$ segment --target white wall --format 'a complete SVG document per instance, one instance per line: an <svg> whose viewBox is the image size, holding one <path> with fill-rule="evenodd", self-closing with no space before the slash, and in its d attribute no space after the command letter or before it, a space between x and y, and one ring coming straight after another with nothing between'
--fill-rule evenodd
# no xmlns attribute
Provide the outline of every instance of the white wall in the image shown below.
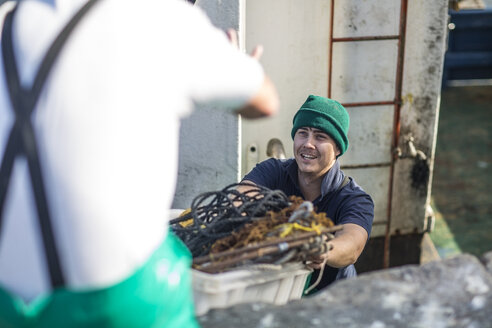
<svg viewBox="0 0 492 328"><path fill-rule="evenodd" d="M307 98L310 93L326 97L328 86L327 73L328 69L329 1L323 0L300 1L296 0L246 0L246 48L250 49L257 44L263 44L265 49L261 62L264 66L266 71L278 88L281 104L281 114L260 122L242 122L242 159L243 175L252 168L247 162L248 144L257 143L259 161L266 159L266 148L268 141L272 138L279 138L283 143L288 157L292 157L292 145L290 135L293 115Z"/></svg>
<svg viewBox="0 0 492 328"><path fill-rule="evenodd" d="M266 120L250 122L213 114L211 110L198 111L183 124L178 189L174 207L188 207L190 200L200 192L220 189L248 171L255 162L266 158L266 145L271 138L280 138L289 156L293 155L290 133L293 115L309 94L328 96L330 15L330 0L202 0L197 3L206 9L213 21L221 28L234 27L240 30L247 51L260 42L266 47L261 62L279 89L281 101L281 114ZM404 100L401 110L401 136L399 146L403 152L407 151L403 136L412 132L416 146L428 155L431 171L434 157L440 88L447 22L447 0L430 1L409 0L408 8L402 95ZM383 236L388 219L390 171L391 164L394 105L347 108L352 119L349 133L350 147L341 159L342 168L358 182L375 200L376 212L373 236ZM331 82L332 97L343 103L394 100L395 90L398 42L393 40L341 43L333 43L333 68ZM400 1L394 0L362 1L358 0L335 0L334 37L349 37L398 34L400 7ZM410 173L415 161L411 159L399 159L395 164L391 217L391 231L406 233L425 230L425 209L429 202L431 176L427 185L417 190L412 186ZM255 152L251 153L249 145L256 145Z"/></svg>

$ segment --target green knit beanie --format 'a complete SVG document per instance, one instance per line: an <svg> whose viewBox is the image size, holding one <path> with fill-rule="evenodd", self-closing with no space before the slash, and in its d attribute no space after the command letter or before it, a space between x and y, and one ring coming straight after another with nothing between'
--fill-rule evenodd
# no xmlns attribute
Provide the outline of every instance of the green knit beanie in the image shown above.
<svg viewBox="0 0 492 328"><path fill-rule="evenodd" d="M337 101L323 97L310 95L295 115L293 121L293 127L291 133L292 138L294 138L296 131L302 127L311 127L319 129L327 133L336 143L340 151L340 157L347 150L349 143L347 135L349 127L349 115L345 108Z"/></svg>

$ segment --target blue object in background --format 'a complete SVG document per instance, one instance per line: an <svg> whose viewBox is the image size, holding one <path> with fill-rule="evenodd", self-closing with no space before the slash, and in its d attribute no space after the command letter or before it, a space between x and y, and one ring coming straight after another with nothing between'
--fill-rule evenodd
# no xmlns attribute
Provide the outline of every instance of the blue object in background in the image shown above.
<svg viewBox="0 0 492 328"><path fill-rule="evenodd" d="M455 80L487 80L492 79L492 8L489 7L481 10L465 10L457 11L449 10L450 18L449 27L448 48L445 56L443 76L443 87L448 86L450 81Z"/></svg>

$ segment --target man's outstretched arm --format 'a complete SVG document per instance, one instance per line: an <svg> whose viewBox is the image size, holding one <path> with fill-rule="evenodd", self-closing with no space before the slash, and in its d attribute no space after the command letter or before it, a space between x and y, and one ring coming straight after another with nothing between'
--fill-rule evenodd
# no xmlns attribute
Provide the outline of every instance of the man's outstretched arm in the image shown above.
<svg viewBox="0 0 492 328"><path fill-rule="evenodd" d="M273 115L278 111L279 107L279 100L277 92L275 87L269 77L265 75L263 82L260 88L257 93L253 96L245 106L235 111L244 117L249 119L256 118Z"/></svg>
<svg viewBox="0 0 492 328"><path fill-rule="evenodd" d="M276 88L270 78L266 74L259 89L254 96L250 99L246 105L236 110L236 112L246 118L251 119L274 115L279 110L279 97ZM228 29L226 32L228 39L235 48L239 49L237 32L233 29ZM259 60L263 53L263 48L261 45L257 45L253 50L250 55L253 59Z"/></svg>
<svg viewBox="0 0 492 328"><path fill-rule="evenodd" d="M308 266L315 269L320 269L324 264L337 268L341 268L356 262L363 250L368 236L367 231L362 227L356 224L350 223L343 224L343 230L337 231L335 234L335 238L327 242L333 246L331 250L324 254L311 260L308 264Z"/></svg>

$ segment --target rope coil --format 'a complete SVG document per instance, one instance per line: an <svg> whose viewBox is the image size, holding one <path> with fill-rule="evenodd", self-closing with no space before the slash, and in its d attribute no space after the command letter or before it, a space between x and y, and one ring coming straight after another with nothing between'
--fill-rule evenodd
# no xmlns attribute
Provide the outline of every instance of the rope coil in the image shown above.
<svg viewBox="0 0 492 328"><path fill-rule="evenodd" d="M197 196L192 202L190 212L184 215L170 221L170 225L174 232L187 246L190 250L193 257L202 256L208 254L213 243L219 239L228 236L234 231L256 218L265 216L268 211L278 211L289 206L289 199L281 190L272 190L259 186L243 183L237 183L230 185L219 191L211 192L207 192ZM237 186L247 186L252 189L245 192L238 192ZM192 223L184 227L179 223L188 221L192 218Z"/></svg>
<svg viewBox="0 0 492 328"><path fill-rule="evenodd" d="M193 200L191 208L176 219L171 220L171 227L175 233L189 248L194 258L193 267L199 270L212 273L223 271L241 265L273 264L278 265L288 262L307 260L311 257L327 252L326 242L335 237L332 233L341 230L341 226L335 226L325 213L314 213L313 204L293 195L289 199L283 192L249 184L232 184L217 192L208 192L200 195ZM242 192L237 191L237 186L248 186L248 191Z"/></svg>

